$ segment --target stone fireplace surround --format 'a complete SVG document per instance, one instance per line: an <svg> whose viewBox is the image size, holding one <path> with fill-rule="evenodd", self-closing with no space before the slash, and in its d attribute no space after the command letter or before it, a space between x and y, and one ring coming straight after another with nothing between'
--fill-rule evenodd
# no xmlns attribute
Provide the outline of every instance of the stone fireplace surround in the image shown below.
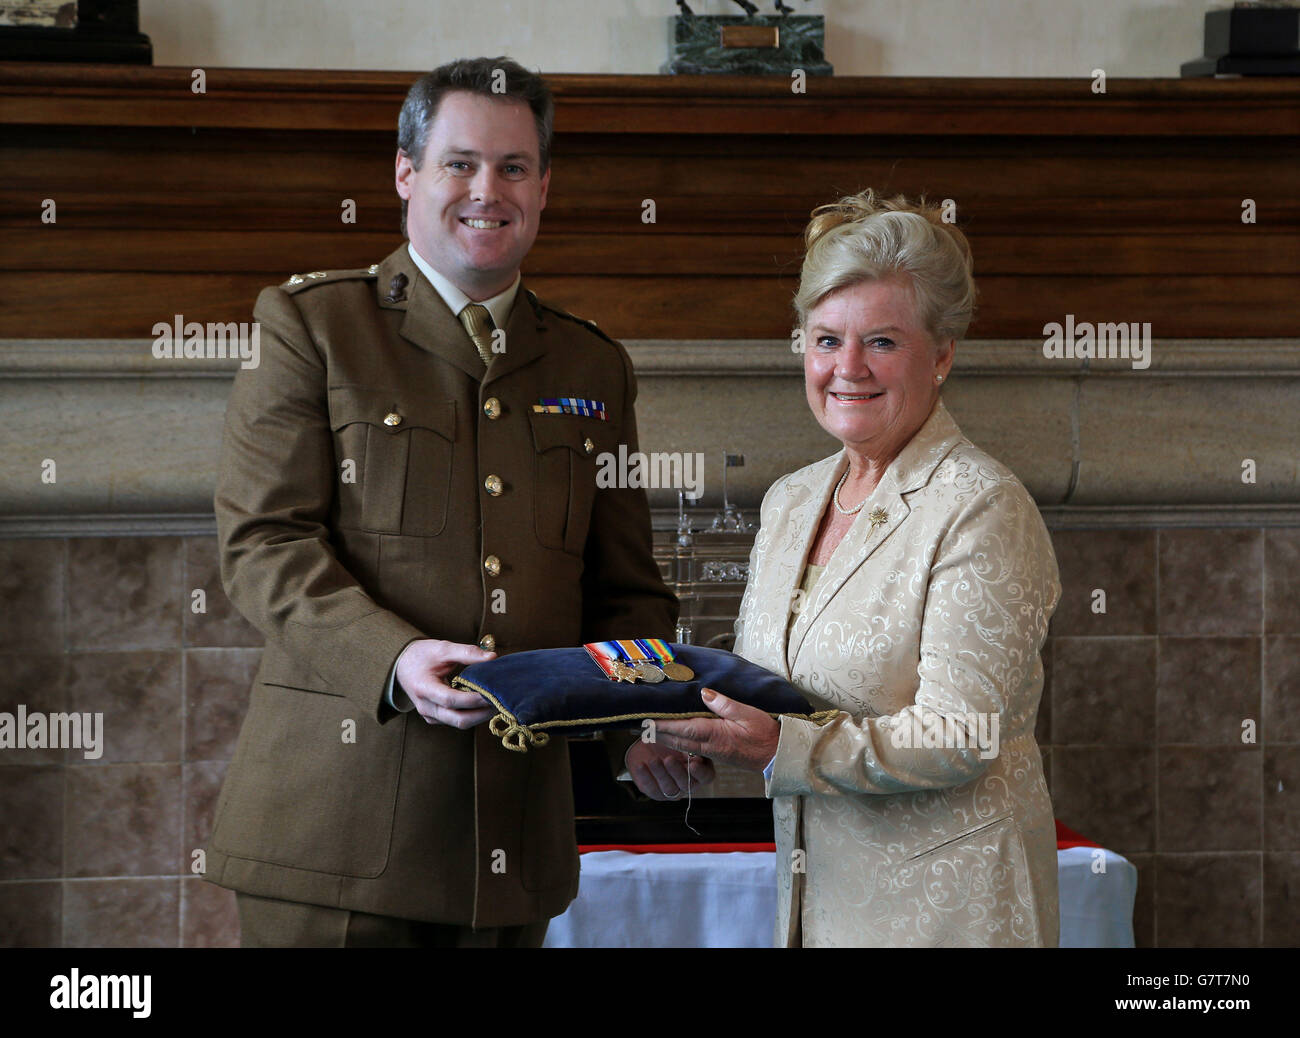
<svg viewBox="0 0 1300 1038"><path fill-rule="evenodd" d="M1135 933L1141 946L1294 944L1300 936L1289 899L1300 880L1300 528L1295 446L1300 440L1300 342L1156 342L1150 370L1047 361L1037 341L962 343L944 401L969 437L1016 470L1040 504L1056 547L1064 591L1046 646L1048 678L1038 727L1056 812L1069 825L1132 859L1140 873ZM10 342L0 343L0 427L9 465L0 506L0 594L7 616L0 639L3 708L104 710L106 752L93 762L72 751L8 751L0 755L0 796L6 819L0 865L0 944L226 945L237 939L232 898L190 874L192 849L201 846L258 660L260 636L234 613L220 588L210 500L231 363L153 361L147 341ZM706 452L705 511L720 506L718 447L745 453L728 481L732 500L752 511L771 480L836 448L806 411L798 360L783 341L709 342L628 342L639 373L642 449ZM672 496L657 493L657 526L672 527ZM58 459L58 483L40 483L40 462ZM1242 744L1245 719L1257 721L1258 742ZM1091 611L1094 588L1107 591L1106 613ZM1256 461L1256 483L1241 482L1245 457ZM206 591L206 614L189 608L198 588Z"/></svg>

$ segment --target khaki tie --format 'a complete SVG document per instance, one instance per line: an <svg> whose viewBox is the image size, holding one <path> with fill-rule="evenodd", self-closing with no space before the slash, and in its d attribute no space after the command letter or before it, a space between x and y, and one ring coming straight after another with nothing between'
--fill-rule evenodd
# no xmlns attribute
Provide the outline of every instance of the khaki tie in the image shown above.
<svg viewBox="0 0 1300 1038"><path fill-rule="evenodd" d="M491 347L491 336L494 326L489 312L486 307L476 303L470 303L461 311L459 318L473 342L485 366L490 367L493 355Z"/></svg>

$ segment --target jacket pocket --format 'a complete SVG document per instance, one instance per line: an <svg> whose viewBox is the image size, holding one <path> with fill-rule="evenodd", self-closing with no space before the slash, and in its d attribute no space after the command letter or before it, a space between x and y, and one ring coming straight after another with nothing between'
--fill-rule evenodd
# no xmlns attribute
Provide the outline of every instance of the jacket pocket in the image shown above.
<svg viewBox="0 0 1300 1038"><path fill-rule="evenodd" d="M910 862L940 852L949 847L967 840L978 839L980 835L1004 822L1010 821L1014 827L1014 816L1008 813L987 822L983 822L967 829L955 835L946 835L939 841L911 854L906 860Z"/></svg>
<svg viewBox="0 0 1300 1038"><path fill-rule="evenodd" d="M596 494L596 477L600 455L614 451L608 422L577 415L542 414L532 412L530 416L536 454L534 474L534 513L537 538L543 546L581 555L585 544Z"/></svg>
<svg viewBox="0 0 1300 1038"><path fill-rule="evenodd" d="M456 400L426 400L406 388L393 389L348 384L329 388L330 425L334 433L341 488L340 525L377 533L435 537L443 531L447 519L456 428Z"/></svg>
<svg viewBox="0 0 1300 1038"><path fill-rule="evenodd" d="M256 686L221 795L212 841L214 847L233 856L335 875L369 878L380 875L387 864L402 757L404 723L377 725L360 716L354 703L343 697L260 682Z"/></svg>
<svg viewBox="0 0 1300 1038"><path fill-rule="evenodd" d="M948 839L913 856L896 868L892 881L895 897L924 942L940 945L1015 946L1038 944L1041 938L1036 901L1024 846L1014 815L1005 815Z"/></svg>

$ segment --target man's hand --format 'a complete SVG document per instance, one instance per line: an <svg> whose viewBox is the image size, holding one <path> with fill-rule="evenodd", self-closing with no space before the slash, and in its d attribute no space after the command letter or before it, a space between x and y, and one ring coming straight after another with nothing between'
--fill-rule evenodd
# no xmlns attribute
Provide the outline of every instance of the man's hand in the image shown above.
<svg viewBox="0 0 1300 1038"><path fill-rule="evenodd" d="M686 754L656 743L638 740L627 752L625 762L633 780L642 793L655 800L676 800L687 792L689 775L689 788L697 788L714 780L715 772L712 762L701 756L690 757Z"/></svg>
<svg viewBox="0 0 1300 1038"><path fill-rule="evenodd" d="M698 754L751 771L762 772L775 755L780 736L780 723L765 712L727 697L710 689L704 689L700 694L705 703L718 717L709 718L657 721L655 738L659 744Z"/></svg>
<svg viewBox="0 0 1300 1038"><path fill-rule="evenodd" d="M442 724L462 729L468 729L492 717L496 712L479 694L455 689L444 683L461 664L470 664L493 659L496 654L482 650L478 646L433 639L412 641L399 656L396 669L396 680L414 704L416 710L429 724Z"/></svg>

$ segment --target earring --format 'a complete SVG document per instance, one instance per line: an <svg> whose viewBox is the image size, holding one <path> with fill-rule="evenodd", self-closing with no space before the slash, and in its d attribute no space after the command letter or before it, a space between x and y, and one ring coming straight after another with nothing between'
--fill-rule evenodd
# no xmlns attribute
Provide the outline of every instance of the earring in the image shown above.
<svg viewBox="0 0 1300 1038"><path fill-rule="evenodd" d="M942 383L944 379L944 375L940 375L936 377L936 383Z"/></svg>

